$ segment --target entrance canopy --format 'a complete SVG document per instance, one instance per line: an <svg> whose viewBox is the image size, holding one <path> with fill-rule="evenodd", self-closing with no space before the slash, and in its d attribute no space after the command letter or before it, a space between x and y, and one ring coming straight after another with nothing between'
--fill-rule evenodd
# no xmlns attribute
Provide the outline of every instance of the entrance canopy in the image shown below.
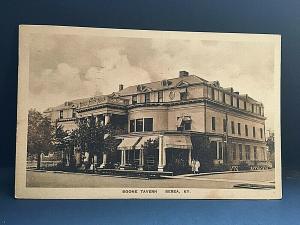
<svg viewBox="0 0 300 225"><path fill-rule="evenodd" d="M135 149L142 149L143 146L141 145L144 145L150 138L153 142L153 140L158 139L158 136L145 136L141 138L141 139L135 147Z"/></svg>
<svg viewBox="0 0 300 225"><path fill-rule="evenodd" d="M139 142L140 138L141 137L125 137L122 141L118 147L118 150L130 150L134 149L137 143Z"/></svg>
<svg viewBox="0 0 300 225"><path fill-rule="evenodd" d="M187 149L192 149L192 145L191 138L188 136L164 136L164 144L165 148L170 148Z"/></svg>

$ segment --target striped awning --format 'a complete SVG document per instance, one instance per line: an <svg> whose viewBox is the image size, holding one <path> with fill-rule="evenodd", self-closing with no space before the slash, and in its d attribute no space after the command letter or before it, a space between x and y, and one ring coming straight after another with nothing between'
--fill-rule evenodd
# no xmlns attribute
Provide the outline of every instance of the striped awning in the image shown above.
<svg viewBox="0 0 300 225"><path fill-rule="evenodd" d="M135 149L136 144L139 142L140 138L141 137L125 137L119 145L118 148L118 150L131 150Z"/></svg>
<svg viewBox="0 0 300 225"><path fill-rule="evenodd" d="M163 141L165 148L170 148L187 149L192 149L192 145L191 138L188 136L164 136Z"/></svg>
<svg viewBox="0 0 300 225"><path fill-rule="evenodd" d="M141 149L145 143L146 142L150 139L153 141L153 140L158 139L158 136L146 136L142 137L140 141L139 141L135 147L135 149Z"/></svg>

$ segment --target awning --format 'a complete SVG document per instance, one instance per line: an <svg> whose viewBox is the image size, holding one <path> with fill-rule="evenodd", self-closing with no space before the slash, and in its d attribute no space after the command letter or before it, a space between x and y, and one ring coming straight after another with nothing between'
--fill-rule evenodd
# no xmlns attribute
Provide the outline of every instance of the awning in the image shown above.
<svg viewBox="0 0 300 225"><path fill-rule="evenodd" d="M135 149L141 149L145 143L146 142L150 139L153 141L153 140L158 139L158 136L145 136L141 138L141 139L135 147Z"/></svg>
<svg viewBox="0 0 300 225"><path fill-rule="evenodd" d="M191 138L188 136L164 136L163 142L166 149L167 148L171 148L188 149L192 149L192 145Z"/></svg>
<svg viewBox="0 0 300 225"><path fill-rule="evenodd" d="M118 148L118 150L129 150L134 149L136 145L140 139L140 137L125 137L119 145Z"/></svg>

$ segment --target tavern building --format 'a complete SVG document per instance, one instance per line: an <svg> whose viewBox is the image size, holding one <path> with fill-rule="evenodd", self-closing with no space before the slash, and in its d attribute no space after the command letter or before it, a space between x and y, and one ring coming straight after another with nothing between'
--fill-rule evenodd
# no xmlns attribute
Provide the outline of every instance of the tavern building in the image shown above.
<svg viewBox="0 0 300 225"><path fill-rule="evenodd" d="M232 88L223 88L218 81L208 81L184 71L180 71L178 77L170 79L126 87L119 85L119 90L109 95L95 96L90 98L73 100L62 105L50 108L43 112L53 121L63 125L65 130L71 130L76 127L75 120L93 115L97 118L103 120L105 124L111 123L119 130L116 138L120 139L117 161L121 169L128 168L132 165L137 165L137 169L165 171L183 171L190 168L192 159L199 160L201 165L201 169L207 171L225 169L238 169L242 167L255 168L263 168L267 166L268 157L265 136L265 120L263 104L246 95L241 95ZM145 156L143 146L148 139L158 140L158 147L149 155ZM106 155L103 160L104 165L106 161Z"/></svg>

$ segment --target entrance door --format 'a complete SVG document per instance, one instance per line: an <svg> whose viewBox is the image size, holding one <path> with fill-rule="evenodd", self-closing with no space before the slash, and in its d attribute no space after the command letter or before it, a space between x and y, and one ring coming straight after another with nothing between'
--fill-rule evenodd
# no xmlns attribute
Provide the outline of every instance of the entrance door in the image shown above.
<svg viewBox="0 0 300 225"><path fill-rule="evenodd" d="M189 150L183 149L167 149L166 152L166 170L173 172L176 174L185 173L189 170Z"/></svg>

